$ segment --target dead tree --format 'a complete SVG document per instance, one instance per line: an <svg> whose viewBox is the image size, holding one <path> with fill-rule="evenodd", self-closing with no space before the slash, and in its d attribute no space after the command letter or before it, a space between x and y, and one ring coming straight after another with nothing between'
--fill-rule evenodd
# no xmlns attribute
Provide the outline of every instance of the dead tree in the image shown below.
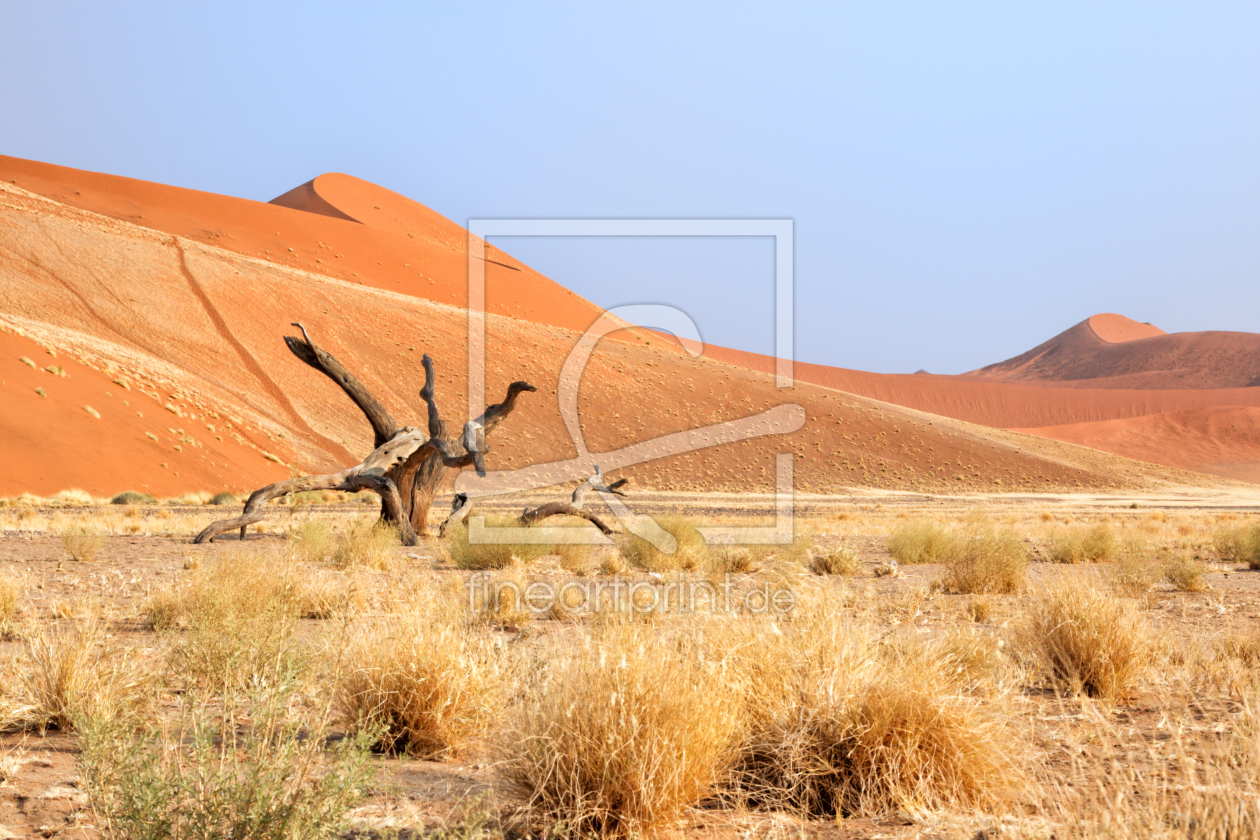
<svg viewBox="0 0 1260 840"><path fill-rule="evenodd" d="M196 536L195 543L204 543L223 533L239 528L243 539L248 526L264 518L262 506L271 499L295 492L318 489L369 490L382 496L381 519L397 527L405 544L414 546L417 536L424 534L428 511L446 470L473 466L484 476L485 436L513 411L520 392L538 390L525 380L511 383L503 402L488 407L482 415L466 424L461 435L462 453L448 437L435 400L435 374L432 360L426 353L422 361L426 379L420 394L427 406L427 433L412 427L400 427L375 396L333 356L316 345L300 322L292 324L302 331L303 339L285 336L286 345L297 357L334 381L361 410L373 429L375 450L360 464L337 473L294 479L270 485L252 493L240 517L213 523Z"/></svg>
<svg viewBox="0 0 1260 840"><path fill-rule="evenodd" d="M594 515L584 509L585 496L589 490L614 494L622 496L627 495L618 489L628 483L628 479L622 478L610 484L605 484L599 466L595 464L595 473L573 491L570 502L559 502L549 503L523 511L519 521L524 525L529 526L549 517L559 515L568 515L586 519L596 526L603 534L608 535L613 533L612 529ZM453 510L452 517L456 516Z"/></svg>

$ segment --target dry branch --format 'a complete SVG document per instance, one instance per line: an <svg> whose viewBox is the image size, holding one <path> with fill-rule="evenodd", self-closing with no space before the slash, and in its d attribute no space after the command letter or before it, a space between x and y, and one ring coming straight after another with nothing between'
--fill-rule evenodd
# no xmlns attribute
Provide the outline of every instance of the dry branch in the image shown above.
<svg viewBox="0 0 1260 840"><path fill-rule="evenodd" d="M595 525L603 534L608 535L613 533L612 529L594 515L584 509L584 503L587 492L591 490L625 496L619 489L629 482L624 478L605 485L600 467L596 465L594 474L572 491L570 502L557 502L549 503L524 511L519 519L523 525L530 526L552 516L563 515L573 516L585 519Z"/></svg>

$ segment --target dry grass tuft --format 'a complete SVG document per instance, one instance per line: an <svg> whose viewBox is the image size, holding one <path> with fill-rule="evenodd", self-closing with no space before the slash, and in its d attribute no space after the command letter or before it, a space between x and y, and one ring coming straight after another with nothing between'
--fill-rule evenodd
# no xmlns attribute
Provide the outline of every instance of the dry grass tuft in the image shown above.
<svg viewBox="0 0 1260 840"><path fill-rule="evenodd" d="M501 742L502 775L510 790L522 799L532 820L568 837L653 835L672 827L686 810L713 796L730 760L740 727L739 703L719 668L682 644L673 644L641 626L606 625L582 647L551 659L512 715Z"/></svg>
<svg viewBox="0 0 1260 840"><path fill-rule="evenodd" d="M982 623L987 621L992 617L993 609L992 604L987 597L979 596L974 596L968 600L964 610L965 615L973 622Z"/></svg>
<svg viewBox="0 0 1260 840"><path fill-rule="evenodd" d="M991 808L1012 801L1024 784L1018 756L1022 750L996 699L985 703L966 694L967 683L988 666L997 642L964 640L944 646L909 644L881 648L872 632L846 623L833 612L807 609L777 634L758 633L735 654L745 676L749 725L731 781L731 795L746 805L782 810L811 818L883 815L900 808Z"/></svg>
<svg viewBox="0 0 1260 840"><path fill-rule="evenodd" d="M114 496L111 500L111 504L116 505L129 505L156 504L157 500L152 495L135 491L125 491Z"/></svg>
<svg viewBox="0 0 1260 840"><path fill-rule="evenodd" d="M680 516L655 517L657 524L674 538L678 546L673 554L667 554L648 541L634 535L628 535L619 545L620 551L630 565L651 572L692 571L705 567L709 551L693 520Z"/></svg>
<svg viewBox="0 0 1260 840"><path fill-rule="evenodd" d="M339 568L362 568L386 571L394 570L399 565L398 548L401 539L395 527L375 519L355 525L339 539L332 554L332 562Z"/></svg>
<svg viewBox="0 0 1260 840"><path fill-rule="evenodd" d="M1219 559L1228 562L1246 562L1251 569L1260 569L1260 525L1225 527L1217 531L1214 538L1214 546Z"/></svg>
<svg viewBox="0 0 1260 840"><path fill-rule="evenodd" d="M105 541L103 536L82 526L64 528L60 534L63 548L71 560L81 562L90 562L96 559Z"/></svg>
<svg viewBox="0 0 1260 840"><path fill-rule="evenodd" d="M468 527L462 524L448 531L448 538L444 550L451 561L457 568L470 571L486 571L501 570L520 562L530 562L550 552L550 546L544 544L478 543L470 542ZM485 516L485 526L490 529L509 526L519 526L519 522L513 519Z"/></svg>
<svg viewBox="0 0 1260 840"><path fill-rule="evenodd" d="M975 526L965 537L948 565L942 583L949 591L965 594L1009 594L1021 591L1025 587L1028 558L1027 551L1013 530L997 529L987 526Z"/></svg>
<svg viewBox="0 0 1260 840"><path fill-rule="evenodd" d="M1162 559L1162 575L1165 581L1171 584L1179 591L1195 593L1206 591L1210 588L1206 578L1207 567L1204 563L1182 552L1170 552Z"/></svg>
<svg viewBox="0 0 1260 840"><path fill-rule="evenodd" d="M1080 581L1073 583L1061 583L1036 597L1017 633L1017 643L1022 653L1042 671L1049 682L1058 690L1111 701L1122 699L1131 693L1148 668L1153 654L1151 630L1132 602L1099 591Z"/></svg>
<svg viewBox="0 0 1260 840"><path fill-rule="evenodd" d="M887 541L887 549L892 556L901 563L910 564L948 562L956 558L961 550L963 541L960 536L931 520L920 519L906 522L894 528Z"/></svg>
<svg viewBox="0 0 1260 840"><path fill-rule="evenodd" d="M329 560L337 549L337 543L329 523L317 520L300 523L289 535L294 551L298 556L313 562L321 562Z"/></svg>
<svg viewBox="0 0 1260 840"><path fill-rule="evenodd" d="M819 575L829 575L851 576L860 572L862 568L862 561L857 551L850 546L842 546L833 550L816 552L812 554L809 566L810 570Z"/></svg>
<svg viewBox="0 0 1260 840"><path fill-rule="evenodd" d="M363 623L354 629L346 651L353 670L343 674L334 691L341 720L356 730L366 727L378 732L377 748L425 760L438 759L457 753L486 732L492 722L498 721L511 683L504 653L489 633L458 623L458 612L452 604L441 608L447 615L426 614L416 611Z"/></svg>
<svg viewBox="0 0 1260 840"><path fill-rule="evenodd" d="M1088 562L1104 562L1113 560L1120 554L1121 546L1113 528L1108 523L1099 523L1092 526L1072 526L1063 529L1053 537L1049 551L1050 562L1070 564Z"/></svg>
<svg viewBox="0 0 1260 840"><path fill-rule="evenodd" d="M27 640L28 667L19 671L15 686L0 692L0 707L5 711L0 723L2 729L70 729L86 718L112 718L122 714L133 714L147 707L153 696L154 681L151 673L141 667L131 655L106 634L99 618L91 617L83 620L58 623Z"/></svg>
<svg viewBox="0 0 1260 840"><path fill-rule="evenodd" d="M23 582L18 578L8 574L0 574L0 639L5 635L5 631L16 616L25 588Z"/></svg>

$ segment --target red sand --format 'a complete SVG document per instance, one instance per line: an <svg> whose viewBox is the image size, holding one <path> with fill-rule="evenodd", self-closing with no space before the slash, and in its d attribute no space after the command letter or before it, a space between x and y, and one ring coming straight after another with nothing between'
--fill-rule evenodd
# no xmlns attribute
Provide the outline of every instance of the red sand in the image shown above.
<svg viewBox="0 0 1260 840"><path fill-rule="evenodd" d="M429 351L439 363L438 395L449 422L459 424L466 410L465 233L457 225L416 203L348 175L324 175L267 204L0 157L0 322L86 364L70 381L101 381L94 392L5 403L4 429L25 429L3 440L0 495L78 486L95 493L150 487L167 494L162 462L189 489L247 488L287 473L261 455L264 448L306 472L323 472L357 460L371 445L365 421L331 383L293 358L280 339L297 319L362 378L404 424L419 419L420 355ZM990 429L849 395L844 390L998 426L1069 424L1201 407L1204 391L1100 391L952 377L892 377L800 364L796 389L777 390L763 358L713 347L698 360L646 330L599 345L582 382L580 412L590 450L602 452L711 423L734 420L786 403L800 403L808 420L798 432L719 446L624 469L637 484L669 489L771 491L776 451L794 454L797 489L828 493L852 486L927 491L1142 486L1199 479L1050 440ZM512 379L528 378L540 387L494 437L490 467L513 468L575 455L555 401L556 379L563 360L598 309L493 249L490 284L488 397L492 402ZM108 380L120 375L165 400L177 393L188 416L231 418L243 451L216 449L185 422L184 430L206 446L153 464L146 437L152 414L133 419L101 409ZM51 464L38 485L28 477L39 458L39 430L61 427L68 417L87 434L101 466L71 457ZM97 421L76 405L81 400L103 414ZM1260 398L1260 389L1244 389L1238 399Z"/></svg>
<svg viewBox="0 0 1260 840"><path fill-rule="evenodd" d="M1165 331L1149 323L1141 323L1115 313L1102 313L1089 318L1087 323L1098 338L1107 343L1122 343L1162 335L1168 335Z"/></svg>
<svg viewBox="0 0 1260 840"><path fill-rule="evenodd" d="M1050 382L1071 387L1117 389L1229 389L1260 385L1260 338L1258 334L1220 331L1167 334L1149 325L1140 324L1116 315L1098 315L1080 323L1020 356L973 371L972 376L990 379Z"/></svg>

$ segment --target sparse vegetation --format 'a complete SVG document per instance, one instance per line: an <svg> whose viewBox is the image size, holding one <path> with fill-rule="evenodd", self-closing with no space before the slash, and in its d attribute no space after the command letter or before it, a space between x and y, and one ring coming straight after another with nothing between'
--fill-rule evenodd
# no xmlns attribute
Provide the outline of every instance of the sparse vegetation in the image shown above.
<svg viewBox="0 0 1260 840"><path fill-rule="evenodd" d="M932 563L948 563L957 557L962 547L963 540L959 535L931 520L919 519L906 522L895 527L888 538L887 547L889 552L897 561L907 564Z"/></svg>
<svg viewBox="0 0 1260 840"><path fill-rule="evenodd" d="M375 747L392 752L403 752L414 758L439 759L459 751L486 732L491 723L499 718L502 706L512 687L503 652L484 630L470 629L460 624L456 605L432 603L409 607L403 615L363 622L354 629L347 648L348 667L335 689L340 719L354 729L368 729L376 733Z"/></svg>
<svg viewBox="0 0 1260 840"><path fill-rule="evenodd" d="M1068 526L1054 536L1049 549L1049 557L1052 562L1061 563L1106 562L1114 560L1120 552L1121 546L1113 528L1108 523L1099 523L1091 526Z"/></svg>
<svg viewBox="0 0 1260 840"><path fill-rule="evenodd" d="M1196 593L1206 591L1209 587L1206 577L1206 565L1201 561L1191 557L1182 552L1171 552L1162 560L1162 572L1164 580L1171 584L1179 591Z"/></svg>
<svg viewBox="0 0 1260 840"><path fill-rule="evenodd" d="M717 665L652 635L651 631L632 625L608 625L585 645L551 659L515 710L500 743L504 777L511 791L521 798L534 822L569 837L651 835L674 825L684 811L713 795L727 768L740 727L739 705Z"/></svg>
<svg viewBox="0 0 1260 840"><path fill-rule="evenodd" d="M104 544L105 540L101 534L87 528L79 527L72 527L64 530L61 534L61 540L63 548L70 559L79 562L89 562L95 560Z"/></svg>
<svg viewBox="0 0 1260 840"><path fill-rule="evenodd" d="M1018 632L1018 642L1023 653L1036 665L1051 684L1060 691L1113 701L1122 699L1130 694L1146 671L1152 655L1152 641L1149 626L1132 602L1103 593L1088 585L1079 583L1059 583L1035 598Z"/></svg>
<svg viewBox="0 0 1260 840"><path fill-rule="evenodd" d="M1026 582L1027 552L1014 531L978 525L966 536L950 562L943 579L943 585L950 591L963 594L1011 594L1021 590Z"/></svg>
<svg viewBox="0 0 1260 840"><path fill-rule="evenodd" d="M361 568L387 571L396 567L399 562L398 550L399 540L396 528L386 523L373 519L358 523L340 537L332 554L332 562L339 568Z"/></svg>
<svg viewBox="0 0 1260 840"><path fill-rule="evenodd" d="M130 505L157 504L157 499L148 494L135 491L125 491L114 496L111 500L111 504L118 505Z"/></svg>
<svg viewBox="0 0 1260 840"><path fill-rule="evenodd" d="M222 491L214 495L209 499L208 503L212 505L232 505L241 504L236 495L227 491Z"/></svg>
<svg viewBox="0 0 1260 840"><path fill-rule="evenodd" d="M856 550L848 546L842 546L833 550L813 552L808 568L816 574L827 575L853 576L862 570L862 561Z"/></svg>

